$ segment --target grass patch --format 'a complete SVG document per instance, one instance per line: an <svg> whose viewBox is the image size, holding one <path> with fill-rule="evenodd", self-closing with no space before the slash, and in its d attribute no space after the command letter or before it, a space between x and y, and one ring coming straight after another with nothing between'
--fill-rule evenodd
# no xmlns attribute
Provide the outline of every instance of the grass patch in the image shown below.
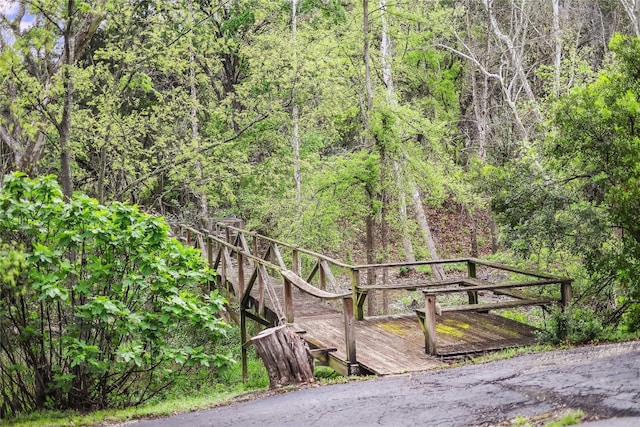
<svg viewBox="0 0 640 427"><path fill-rule="evenodd" d="M248 361L248 378L246 382L242 381L241 363L237 362L213 375L202 372L198 375L187 378L173 386L170 392L145 404L132 408L102 410L86 413L74 411L44 411L21 415L7 420L2 420L1 424L19 427L27 427L95 426L110 423L119 423L144 418L164 417L187 412L207 409L225 404L234 401L254 399L257 394L267 391L269 382L266 370L260 360L256 357L254 352L250 351Z"/></svg>
<svg viewBox="0 0 640 427"><path fill-rule="evenodd" d="M518 416L513 419L499 425L496 427L563 427L580 424L582 418L586 415L581 410L563 410L561 411L557 411L535 415L530 417Z"/></svg>

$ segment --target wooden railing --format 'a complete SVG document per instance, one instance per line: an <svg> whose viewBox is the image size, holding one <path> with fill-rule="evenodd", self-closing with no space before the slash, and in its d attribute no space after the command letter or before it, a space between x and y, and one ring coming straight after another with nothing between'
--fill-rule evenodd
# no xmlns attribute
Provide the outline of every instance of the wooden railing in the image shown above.
<svg viewBox="0 0 640 427"><path fill-rule="evenodd" d="M185 243L200 248L208 260L209 266L217 272L217 286L234 295L240 306L240 322L242 349L243 374L246 375L246 348L249 343L246 326L246 318L268 327L286 323L290 324L294 322L294 303L292 289L296 288L322 300L342 300L345 336L346 374L357 374L356 347L352 292L339 292L339 286L332 272L330 264L343 268L348 266L323 255L222 223L217 223L212 233L197 230L187 225L182 224L178 225L178 233ZM302 256L310 257L313 261L306 279L302 278ZM284 307L281 306L272 278L281 279ZM309 283L315 279L320 284L316 286ZM333 287L334 293L325 289Z"/></svg>
<svg viewBox="0 0 640 427"><path fill-rule="evenodd" d="M190 244L199 239L211 266L218 272L218 285L227 288L237 296L244 316L266 325L276 323L294 323L292 286L323 300L341 299L345 328L345 338L348 363L356 365L356 345L353 320L364 320L364 303L371 292L397 290L422 290L424 297L424 309L415 310L425 335L425 351L430 354L436 354L437 335L435 326L438 296L460 293L468 294L468 304L443 306L441 312L464 311L486 312L495 309L535 305L559 304L564 309L570 304L572 280L474 258L464 258L377 264L350 265L319 253L219 222L210 233L204 233L184 225L180 227L182 237ZM428 267L437 264L455 268L454 278L443 280L412 279L391 281L386 279L402 269L408 270ZM271 307L278 308L279 302L270 283L270 276L277 276L282 280L284 307L277 319L269 319L265 311L265 298L271 298ZM495 270L529 278L525 280L502 282L478 278L478 268ZM518 288L543 287L560 285L560 298L533 298ZM479 303L479 292L490 292L513 299L507 301ZM257 304L253 314L250 310L250 294L256 286ZM241 324L244 345L246 341L246 331ZM230 269L233 258L236 262L237 270ZM237 275L236 280L229 280L232 271Z"/></svg>

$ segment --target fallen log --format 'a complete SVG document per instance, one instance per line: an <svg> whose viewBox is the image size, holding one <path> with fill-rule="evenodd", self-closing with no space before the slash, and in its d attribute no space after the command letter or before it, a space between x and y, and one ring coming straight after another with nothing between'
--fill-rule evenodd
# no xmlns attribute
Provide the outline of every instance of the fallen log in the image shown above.
<svg viewBox="0 0 640 427"><path fill-rule="evenodd" d="M287 385L314 382L313 371L313 359L304 340L285 325L264 330L251 339L259 356L267 369L271 388L281 387Z"/></svg>

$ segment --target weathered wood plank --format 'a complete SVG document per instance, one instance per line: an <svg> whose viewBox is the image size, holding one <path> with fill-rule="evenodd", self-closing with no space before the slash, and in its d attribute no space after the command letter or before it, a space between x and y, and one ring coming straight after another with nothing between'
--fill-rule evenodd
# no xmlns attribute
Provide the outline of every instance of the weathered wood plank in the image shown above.
<svg viewBox="0 0 640 427"><path fill-rule="evenodd" d="M440 309L443 313L448 312L471 311L479 312L499 309L519 307L521 306L542 305L547 305L557 303L555 300L544 298L539 299L531 299L507 301L492 303L469 304L450 306L444 306Z"/></svg>

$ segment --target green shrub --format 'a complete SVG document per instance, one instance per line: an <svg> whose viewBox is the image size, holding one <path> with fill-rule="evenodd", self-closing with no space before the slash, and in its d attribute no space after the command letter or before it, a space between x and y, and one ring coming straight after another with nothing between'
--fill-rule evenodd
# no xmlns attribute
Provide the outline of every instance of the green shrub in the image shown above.
<svg viewBox="0 0 640 427"><path fill-rule="evenodd" d="M601 321L596 315L592 309L587 307L574 307L568 311L563 311L558 308L553 308L545 323L545 327L540 334L543 340L552 344L558 344L566 340L577 343L591 342L601 337L604 331Z"/></svg>
<svg viewBox="0 0 640 427"><path fill-rule="evenodd" d="M169 386L181 375L203 366L220 367L230 359L216 351L214 342L225 333L227 325L215 315L223 308L224 300L215 292L202 296L213 273L207 270L198 251L181 245L177 240L168 237L169 229L164 220L141 212L135 207L117 203L104 207L86 196L76 195L66 203L53 176L33 180L20 173L5 177L0 193L0 235L3 272L0 277L0 416L5 417L37 409L90 409L137 404L144 402Z"/></svg>

